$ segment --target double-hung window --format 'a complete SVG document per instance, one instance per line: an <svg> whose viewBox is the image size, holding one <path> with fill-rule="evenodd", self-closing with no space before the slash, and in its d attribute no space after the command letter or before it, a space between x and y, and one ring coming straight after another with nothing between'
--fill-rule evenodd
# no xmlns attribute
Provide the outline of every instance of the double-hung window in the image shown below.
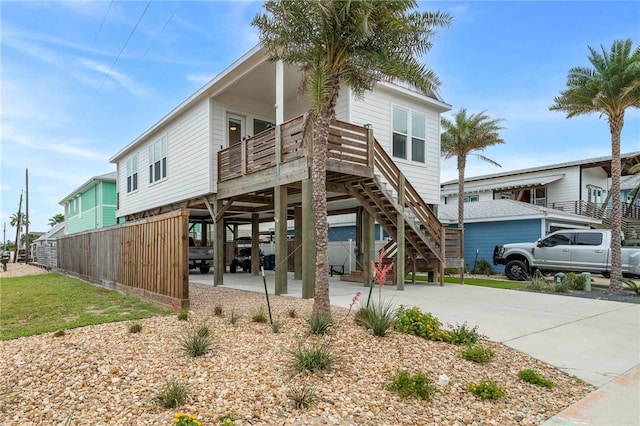
<svg viewBox="0 0 640 426"><path fill-rule="evenodd" d="M166 135L152 143L149 147L149 183L153 183L165 178L167 174L167 139Z"/></svg>
<svg viewBox="0 0 640 426"><path fill-rule="evenodd" d="M138 167L137 154L127 160L127 193L129 193L137 190L138 186Z"/></svg>
<svg viewBox="0 0 640 426"><path fill-rule="evenodd" d="M393 119L392 152L394 157L407 159L410 152L410 160L417 162L425 162L426 119L424 115L402 109L401 108L393 107L392 121ZM411 146L407 145L411 142Z"/></svg>

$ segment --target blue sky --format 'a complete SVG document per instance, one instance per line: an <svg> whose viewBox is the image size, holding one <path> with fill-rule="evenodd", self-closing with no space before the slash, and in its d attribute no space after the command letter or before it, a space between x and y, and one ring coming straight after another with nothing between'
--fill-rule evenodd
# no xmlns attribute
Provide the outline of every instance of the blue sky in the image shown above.
<svg viewBox="0 0 640 426"><path fill-rule="evenodd" d="M262 2L224 1L155 1L0 2L1 102L0 116L1 192L0 221L7 224L7 239L13 239L16 231L8 226L9 216L16 212L20 193L25 187L25 168L29 168L31 231L46 231L48 219L63 210L57 202L93 176L116 170L109 158L258 42L258 35L250 23ZM547 111L555 96L565 87L567 71L574 66L588 66L588 47L610 46L613 40L631 38L636 46L640 41L640 2L513 2L447 1L418 3L422 9L446 11L455 16L452 27L439 30L432 49L423 59L442 79L441 96L456 111L463 107L470 112L485 110L493 118L505 118L502 135L506 142L483 153L502 165L501 169L470 158L466 172L469 176L601 156L610 155L610 137L606 121L596 115L566 120L563 114ZM628 112L622 139L622 152L640 151L640 115L637 110ZM443 162L442 180L456 178L454 161Z"/></svg>

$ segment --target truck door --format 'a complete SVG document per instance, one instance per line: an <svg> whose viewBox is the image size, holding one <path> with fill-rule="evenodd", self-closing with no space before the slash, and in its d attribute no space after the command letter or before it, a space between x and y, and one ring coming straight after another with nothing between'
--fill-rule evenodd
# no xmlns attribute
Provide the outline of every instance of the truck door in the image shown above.
<svg viewBox="0 0 640 426"><path fill-rule="evenodd" d="M579 271L602 271L608 269L606 266L607 258L607 248L603 243L603 232L579 232L575 234L575 238L571 253L571 261L573 265L573 269Z"/></svg>
<svg viewBox="0 0 640 426"><path fill-rule="evenodd" d="M558 270L568 270L571 262L572 233L566 233L560 232L551 235L541 240L535 250L534 258L536 259L536 266L541 269Z"/></svg>

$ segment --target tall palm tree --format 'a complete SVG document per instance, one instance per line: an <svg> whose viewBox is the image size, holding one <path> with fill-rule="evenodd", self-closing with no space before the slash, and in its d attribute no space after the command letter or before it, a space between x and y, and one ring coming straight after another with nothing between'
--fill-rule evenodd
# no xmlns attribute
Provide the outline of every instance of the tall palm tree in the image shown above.
<svg viewBox="0 0 640 426"><path fill-rule="evenodd" d="M13 227L19 227L19 232L22 233L22 230L26 223L26 215L23 211L19 213L15 213L10 216L10 226Z"/></svg>
<svg viewBox="0 0 640 426"><path fill-rule="evenodd" d="M477 114L467 115L467 110L463 108L453 116L453 121L442 117L441 124L443 131L441 138L441 152L445 160L456 156L458 175L458 228L462 230L464 238L464 181L467 156L471 155L497 166L502 167L498 163L481 154L487 147L505 143L499 135L499 131L504 128L499 125L502 119L492 119L483 111ZM462 284L464 281L464 265L460 272Z"/></svg>
<svg viewBox="0 0 640 426"><path fill-rule="evenodd" d="M65 219L63 214L58 213L50 218L48 222L49 226L53 227L54 226L59 223L65 222L64 221Z"/></svg>
<svg viewBox="0 0 640 426"><path fill-rule="evenodd" d="M326 188L326 154L330 123L335 117L335 107L341 85L349 86L357 96L372 88L377 81L390 81L398 79L411 84L424 93L430 93L439 83L436 75L417 59L429 50L436 27L449 26L452 17L446 13L413 11L418 4L413 0L385 1L367 0L268 0L264 6L266 13L258 13L252 23L259 29L261 42L268 50L272 59L297 66L302 74L300 89L304 92L308 90L311 101L308 123L313 123L316 131L313 142L312 161L312 195L317 244L315 296L313 314L330 317L328 270L328 254Z"/></svg>
<svg viewBox="0 0 640 426"><path fill-rule="evenodd" d="M601 52L589 46L590 54L588 58L593 68L581 67L571 68L568 73L566 90L561 91L549 110L567 112L567 119L579 115L596 113L607 118L611 135L611 192L615 197L612 206L612 232L610 289L622 290L621 253L621 208L619 200L621 167L620 148L620 138L624 122L626 108L640 108L640 45L633 50L631 38L626 40L616 40L612 44L609 52L601 45Z"/></svg>

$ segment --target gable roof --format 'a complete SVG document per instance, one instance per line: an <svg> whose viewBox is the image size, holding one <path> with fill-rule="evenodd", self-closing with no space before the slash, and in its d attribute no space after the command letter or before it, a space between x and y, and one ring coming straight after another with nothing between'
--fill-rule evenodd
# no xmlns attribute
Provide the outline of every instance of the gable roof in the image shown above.
<svg viewBox="0 0 640 426"><path fill-rule="evenodd" d="M84 192L88 189L93 186L98 182L116 182L117 175L116 172L110 172L105 174L95 176L91 178L69 194L60 201L59 200L59 204L62 205L69 200L74 198L76 195Z"/></svg>
<svg viewBox="0 0 640 426"><path fill-rule="evenodd" d="M508 181L500 182L483 183L479 182L474 184L473 183L467 184L465 182L464 194L491 191L496 191L537 186L543 186L561 179L566 175L564 174L556 174L554 175L536 176L536 177L516 179L512 179ZM455 182L456 185L447 189L441 189L441 195L444 196L454 195L458 193L457 179Z"/></svg>
<svg viewBox="0 0 640 426"><path fill-rule="evenodd" d="M580 166L587 168L597 167L601 167L610 175L610 168L611 156L605 156L588 159L554 164L545 166L541 166L511 171L465 178L465 183L494 178L519 175L533 172L550 171L566 168ZM628 169L632 166L640 163L640 151L621 154L621 160L623 164L622 171L622 176L628 175ZM457 178L441 183L441 186L459 183Z"/></svg>
<svg viewBox="0 0 640 426"><path fill-rule="evenodd" d="M48 240L56 239L59 237L64 235L65 228L66 226L66 222L56 223L52 228L42 235L37 239L33 241L33 243L42 242Z"/></svg>
<svg viewBox="0 0 640 426"><path fill-rule="evenodd" d="M601 224L600 220L553 209L513 200L502 199L497 200L474 202L468 202L464 204L464 221L469 223L478 222L490 222L514 220L541 219L542 218L575 222L586 224ZM457 203L455 204L438 205L438 217L440 221L446 224L457 223L458 217Z"/></svg>

